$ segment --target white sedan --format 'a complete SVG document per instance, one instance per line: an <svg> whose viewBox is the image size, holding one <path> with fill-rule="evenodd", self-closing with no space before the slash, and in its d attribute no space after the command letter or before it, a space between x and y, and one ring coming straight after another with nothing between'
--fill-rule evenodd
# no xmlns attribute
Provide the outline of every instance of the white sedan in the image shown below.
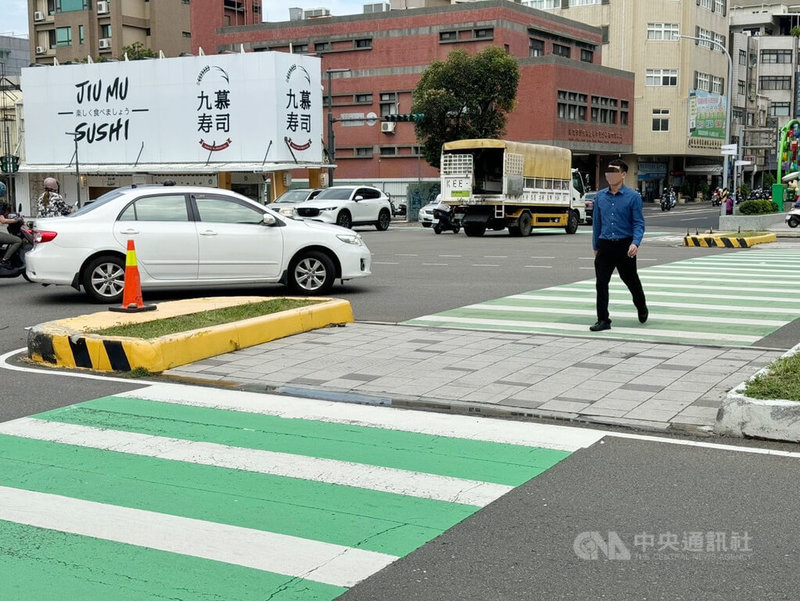
<svg viewBox="0 0 800 601"><path fill-rule="evenodd" d="M335 186L322 190L316 198L295 206L295 213L300 218L332 223L348 228L358 225L374 225L378 231L385 231L389 227L392 216L392 208L389 198L380 189L369 186Z"/></svg>
<svg viewBox="0 0 800 601"><path fill-rule="evenodd" d="M133 239L142 288L178 288L241 284L283 283L296 293L304 295L327 294L336 279L347 280L371 275L371 253L357 233L332 225L283 218L270 209L229 190L190 186L147 186L119 187L67 217L36 219L34 226L35 247L26 255L27 275L36 283L69 285L83 290L96 302L119 303L123 294L127 241Z"/></svg>

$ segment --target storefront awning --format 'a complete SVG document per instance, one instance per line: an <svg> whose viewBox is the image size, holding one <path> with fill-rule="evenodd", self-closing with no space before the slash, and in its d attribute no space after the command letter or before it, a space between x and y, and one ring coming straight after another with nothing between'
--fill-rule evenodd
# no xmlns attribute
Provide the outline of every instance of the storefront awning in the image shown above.
<svg viewBox="0 0 800 601"><path fill-rule="evenodd" d="M260 173L300 169L328 169L337 165L314 163L276 163L272 162L260 163L240 163L162 163L133 165L127 164L79 164L79 173L84 174L103 174L170 173L181 174L200 173L243 172ZM75 165L34 165L23 163L20 167L19 172L38 173L50 173L75 172Z"/></svg>
<svg viewBox="0 0 800 601"><path fill-rule="evenodd" d="M694 165L690 166L686 166L684 169L685 175L722 175L722 165Z"/></svg>

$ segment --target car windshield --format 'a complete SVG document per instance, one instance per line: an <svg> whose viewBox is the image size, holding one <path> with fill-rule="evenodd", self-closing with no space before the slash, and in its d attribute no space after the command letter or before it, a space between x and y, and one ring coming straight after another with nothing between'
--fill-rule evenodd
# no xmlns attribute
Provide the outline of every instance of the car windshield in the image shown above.
<svg viewBox="0 0 800 601"><path fill-rule="evenodd" d="M329 188L320 192L316 199L322 200L326 199L341 200L345 200L350 198L353 192L353 188Z"/></svg>
<svg viewBox="0 0 800 601"><path fill-rule="evenodd" d="M88 203L67 217L74 217L88 213L124 194L130 188L117 188L106 193L94 200L86 201Z"/></svg>
<svg viewBox="0 0 800 601"><path fill-rule="evenodd" d="M310 190L304 189L296 189L294 190L290 190L284 193L275 200L275 203L284 203L301 202L306 200L309 195Z"/></svg>

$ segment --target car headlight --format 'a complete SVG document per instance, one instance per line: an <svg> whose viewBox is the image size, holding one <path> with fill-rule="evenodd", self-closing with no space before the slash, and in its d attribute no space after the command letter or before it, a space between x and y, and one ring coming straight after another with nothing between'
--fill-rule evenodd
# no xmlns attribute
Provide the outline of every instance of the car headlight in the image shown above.
<svg viewBox="0 0 800 601"><path fill-rule="evenodd" d="M330 207L322 208L318 209L321 211L319 212L334 211L336 210L340 207L336 206L332 206Z"/></svg>
<svg viewBox="0 0 800 601"><path fill-rule="evenodd" d="M281 208L278 212L282 215L292 217L295 211L291 208Z"/></svg>
<svg viewBox="0 0 800 601"><path fill-rule="evenodd" d="M351 244L358 246L364 246L363 240L359 234L352 233L354 234L337 234L337 238L346 243Z"/></svg>

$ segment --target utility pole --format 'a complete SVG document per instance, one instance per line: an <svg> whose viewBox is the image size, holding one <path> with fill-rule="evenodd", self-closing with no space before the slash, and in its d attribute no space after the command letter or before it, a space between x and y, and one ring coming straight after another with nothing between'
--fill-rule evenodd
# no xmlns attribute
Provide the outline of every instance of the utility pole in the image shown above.
<svg viewBox="0 0 800 601"><path fill-rule="evenodd" d="M343 73L350 72L350 69L342 68L337 69L326 69L327 79L328 118L328 131L327 152L330 165L328 169L328 186L332 186L334 181L335 147L335 141L333 124L336 120L333 116L332 104L333 100L332 89L332 73Z"/></svg>

